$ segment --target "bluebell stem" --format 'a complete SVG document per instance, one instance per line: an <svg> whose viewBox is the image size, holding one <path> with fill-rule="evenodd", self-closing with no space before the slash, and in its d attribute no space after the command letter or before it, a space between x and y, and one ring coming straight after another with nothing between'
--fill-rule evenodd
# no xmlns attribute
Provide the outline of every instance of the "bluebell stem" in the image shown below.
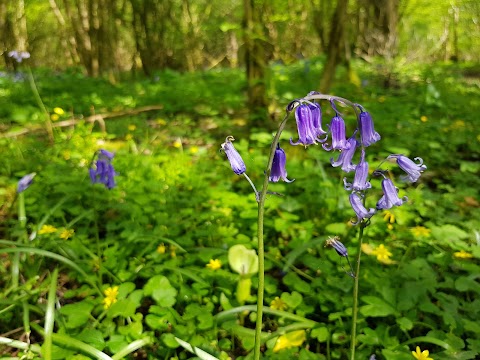
<svg viewBox="0 0 480 360"><path fill-rule="evenodd" d="M372 117L368 112L364 111L363 107L357 104L361 111L359 115L359 124L361 141L363 146L367 147L381 139L381 136L375 131Z"/></svg>
<svg viewBox="0 0 480 360"><path fill-rule="evenodd" d="M221 144L221 148L225 153L230 163L231 167L235 174L240 175L246 172L246 166L242 158L238 152L235 148L231 142L235 140L233 136L227 136L225 142Z"/></svg>
<svg viewBox="0 0 480 360"><path fill-rule="evenodd" d="M109 189L113 189L116 185L114 177L117 175L111 162L114 156L115 155L111 152L103 149L99 151L98 157L95 163L95 167L90 167L89 172L92 184L98 183L102 183Z"/></svg>
<svg viewBox="0 0 480 360"><path fill-rule="evenodd" d="M363 200L361 196L358 194L354 192L355 193L351 193L349 197L350 203L357 217L357 222L353 223L355 225L359 223L364 219L368 219L374 215L375 213L375 209L371 208L367 210L363 204L362 200Z"/></svg>
<svg viewBox="0 0 480 360"><path fill-rule="evenodd" d="M377 210L382 210L389 209L394 206L400 206L409 199L405 195L401 200L398 196L398 189L394 185L391 179L387 178L384 175L384 179L382 181L382 187L384 194L378 202L376 206Z"/></svg>
<svg viewBox="0 0 480 360"><path fill-rule="evenodd" d="M365 151L362 149L361 159L355 170L355 174L353 183L347 183L344 177L344 186L346 190L363 191L371 188L371 183L367 181L368 174L368 168L369 170L368 164L365 160Z"/></svg>
<svg viewBox="0 0 480 360"><path fill-rule="evenodd" d="M293 180L288 180L287 176L286 165L286 155L283 149L282 149L278 143L275 151L271 170L269 178L269 181L273 182L277 182L281 179L288 183L295 181Z"/></svg>
<svg viewBox="0 0 480 360"><path fill-rule="evenodd" d="M418 162L418 164L413 161L407 157L403 155L399 154L393 154L388 156L388 160L392 158L397 160L398 165L407 175L402 176L402 180L405 180L412 183L417 181L421 175L421 171L422 172L428 168L423 163L423 159L418 157L413 159Z"/></svg>
<svg viewBox="0 0 480 360"><path fill-rule="evenodd" d="M294 143L292 139L289 140L292 145L302 145L306 146L326 141L318 138L318 136L325 134L325 133L321 127L321 112L320 108L318 104L300 104L295 110L295 116L297 125L297 129L299 137L298 141Z"/></svg>
<svg viewBox="0 0 480 360"><path fill-rule="evenodd" d="M17 193L20 193L24 191L32 184L33 180L36 175L36 173L31 173L24 176L18 181L17 188Z"/></svg>
<svg viewBox="0 0 480 360"><path fill-rule="evenodd" d="M341 166L342 171L347 172L347 173L355 170L357 166L352 163L352 159L354 155L356 148L358 144L357 140L355 138L355 132L347 141L349 145L348 149L340 152L338 159L335 162L333 158L330 160L333 167Z"/></svg>
<svg viewBox="0 0 480 360"><path fill-rule="evenodd" d="M24 60L22 59L26 59L30 58L30 53L25 51L19 51L13 50L8 53L8 56L14 59L19 63L20 63Z"/></svg>
<svg viewBox="0 0 480 360"><path fill-rule="evenodd" d="M336 113L336 114L331 121L329 128L330 131L332 144L331 145L325 144L322 145L324 149L328 151L335 150L345 150L349 149L350 145L346 139L346 130L345 123L343 119L338 112L332 99L331 104Z"/></svg>

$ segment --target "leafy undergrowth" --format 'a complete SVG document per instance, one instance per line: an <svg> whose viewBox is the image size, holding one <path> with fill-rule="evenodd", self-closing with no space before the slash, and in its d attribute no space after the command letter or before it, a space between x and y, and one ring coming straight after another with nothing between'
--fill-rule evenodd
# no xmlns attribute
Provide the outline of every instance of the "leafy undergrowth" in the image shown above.
<svg viewBox="0 0 480 360"><path fill-rule="evenodd" d="M229 267L228 250L238 243L255 250L257 205L249 184L234 174L219 148L227 135L234 135L253 183L261 184L274 121L250 125L243 107L243 77L235 70L221 70L194 74L162 73L153 79L130 80L114 85L71 73L54 74L45 71L36 74L39 90L54 121L161 104L161 110L106 120L107 133L100 132L97 124L79 122L75 127L55 128L55 145L49 145L44 133L36 131L19 138L1 138L2 156L0 160L1 234L1 284L0 334L28 345L31 357L78 359L111 355L161 359L188 359L182 340L221 359L251 358L255 317L256 277L252 277L251 296L244 302L238 300L239 275ZM376 215L367 229L361 271L357 359L411 359L416 345L428 350L434 359L474 359L480 352L480 287L478 282L480 251L479 169L480 135L478 116L480 92L478 79L465 79L463 68L441 65L428 68L413 65L390 72L391 88L382 87L385 77L378 68L356 64L363 84L358 88L340 81L331 93L359 102L372 113L383 141L373 147L369 160L372 168L393 152L422 158L429 168L416 186L401 185L401 194L409 197L408 204ZM266 212L266 312L264 322L264 357L279 359L345 359L348 354L353 285L346 262L324 244L329 236L339 236L353 259L356 247L356 228L349 222L353 216L340 172L330 167L330 154L313 145L306 150L286 144L296 133L292 116L281 141L288 158L288 175L296 182L272 184L270 189L284 196L268 196ZM280 118L284 105L314 88L322 63L313 60L288 67L272 67L270 92L274 100L273 117ZM5 132L43 123L43 114L38 110L26 82L3 77L0 114ZM91 184L88 170L98 149L115 152L116 187L109 191L101 184ZM25 229L17 219L19 199L15 188L19 177L36 171L34 182L24 193L27 220ZM21 357L25 351L20 347L4 346L2 354ZM391 253L386 264L378 254L383 245ZM20 274L17 285L12 278L16 265ZM29 341L24 333L29 323L32 330Z"/></svg>

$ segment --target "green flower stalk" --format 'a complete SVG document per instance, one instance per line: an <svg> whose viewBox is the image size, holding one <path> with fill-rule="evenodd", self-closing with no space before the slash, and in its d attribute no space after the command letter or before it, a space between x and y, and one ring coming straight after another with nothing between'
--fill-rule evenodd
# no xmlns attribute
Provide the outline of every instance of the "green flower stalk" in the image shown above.
<svg viewBox="0 0 480 360"><path fill-rule="evenodd" d="M242 305L251 297L251 290L252 282L251 277L258 272L259 266L259 260L255 250L249 250L244 245L235 245L230 248L228 254L228 259L230 267L236 272L240 274L240 278L237 285L236 298L238 302Z"/></svg>

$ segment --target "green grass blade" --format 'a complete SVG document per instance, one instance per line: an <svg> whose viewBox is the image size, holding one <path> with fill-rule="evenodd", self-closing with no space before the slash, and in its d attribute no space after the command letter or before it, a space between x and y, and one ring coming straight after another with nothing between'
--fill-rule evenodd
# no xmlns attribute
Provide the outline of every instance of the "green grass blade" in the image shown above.
<svg viewBox="0 0 480 360"><path fill-rule="evenodd" d="M219 359L202 350L199 348L195 347L181 339L175 337L175 340L184 348L188 351L199 357L200 359L205 360L219 360Z"/></svg>
<svg viewBox="0 0 480 360"><path fill-rule="evenodd" d="M73 348L78 350L94 358L102 360L113 360L110 356L88 344L65 335L52 333L52 339L54 344L68 348ZM31 326L38 332L44 336L45 332L38 324L32 323Z"/></svg>
<svg viewBox="0 0 480 360"><path fill-rule="evenodd" d="M4 337L0 337L0 344L12 347L23 350L30 350L35 353L39 354L41 353L41 349L39 345L35 344L29 344L26 342L24 342Z"/></svg>
<svg viewBox="0 0 480 360"><path fill-rule="evenodd" d="M101 295L102 293L101 289L98 288L96 284L91 281L89 277L82 268L69 259L61 255L48 251L36 248L30 247L18 247L12 248L0 249L0 253L19 253L24 252L29 253L33 253L60 261L72 268L82 275L88 283L94 287Z"/></svg>
<svg viewBox="0 0 480 360"><path fill-rule="evenodd" d="M147 337L148 338L145 338L134 341L131 343L114 355L112 357L113 360L118 360L122 359L127 355L150 343L151 343L151 339Z"/></svg>
<svg viewBox="0 0 480 360"><path fill-rule="evenodd" d="M43 355L46 360L52 360L52 337L54 325L54 321L55 317L54 314L54 310L56 295L57 284L58 274L58 269L56 268L53 273L52 276L48 294L47 309L46 308L44 331L45 331L44 338L44 345L43 347L44 351Z"/></svg>

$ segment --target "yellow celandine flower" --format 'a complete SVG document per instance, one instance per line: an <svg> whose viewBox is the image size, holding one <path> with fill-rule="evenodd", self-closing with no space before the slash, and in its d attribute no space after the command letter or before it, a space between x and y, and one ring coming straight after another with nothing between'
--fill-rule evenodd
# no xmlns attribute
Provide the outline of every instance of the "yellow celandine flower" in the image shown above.
<svg viewBox="0 0 480 360"><path fill-rule="evenodd" d="M165 254L166 250L166 247L163 243L161 244L157 247L157 253L161 254Z"/></svg>
<svg viewBox="0 0 480 360"><path fill-rule="evenodd" d="M56 232L57 230L58 229L51 225L43 225L39 231L38 232L39 235L48 234Z"/></svg>
<svg viewBox="0 0 480 360"><path fill-rule="evenodd" d="M418 360L433 360L433 358L429 357L429 351L427 350L421 351L420 347L418 345L416 348L416 351L412 351L412 355Z"/></svg>
<svg viewBox="0 0 480 360"><path fill-rule="evenodd" d="M129 131L133 131L136 130L136 125L132 124L130 124L129 126L128 124L128 129Z"/></svg>
<svg viewBox="0 0 480 360"><path fill-rule="evenodd" d="M377 248L373 249L371 253L372 255L376 256L378 261L385 264L391 264L395 262L390 259L392 255L392 253L382 244L380 244Z"/></svg>
<svg viewBox="0 0 480 360"><path fill-rule="evenodd" d="M55 114L60 115L64 115L65 113L65 111L63 109L59 107L55 107L53 110Z"/></svg>
<svg viewBox="0 0 480 360"><path fill-rule="evenodd" d="M428 121L428 120L427 116L424 115L420 117L421 122L425 122L424 123Z"/></svg>
<svg viewBox="0 0 480 360"><path fill-rule="evenodd" d="M110 287L105 290L104 293L105 297L103 300L104 305L104 309L108 309L111 305L117 302L118 290L118 286L113 286L115 287Z"/></svg>
<svg viewBox="0 0 480 360"><path fill-rule="evenodd" d="M55 114L51 114L50 117L52 121L56 121L59 120L59 115L54 113Z"/></svg>
<svg viewBox="0 0 480 360"><path fill-rule="evenodd" d="M277 340L273 349L273 352L277 352L283 349L291 348L292 347L301 346L306 339L306 334L305 330L296 330L298 331L293 331L283 335L279 336Z"/></svg>
<svg viewBox="0 0 480 360"><path fill-rule="evenodd" d="M274 300L272 300L269 307L275 310L279 310L283 311L287 309L288 307L288 306L281 298L277 296Z"/></svg>
<svg viewBox="0 0 480 360"><path fill-rule="evenodd" d="M63 229L60 234L59 237L62 239L66 240L73 236L75 232L73 229Z"/></svg>
<svg viewBox="0 0 480 360"><path fill-rule="evenodd" d="M180 148L182 147L182 143L180 139L176 139L173 143L173 146L176 148Z"/></svg>
<svg viewBox="0 0 480 360"><path fill-rule="evenodd" d="M205 265L207 266L206 267L212 270L217 270L221 268L222 264L220 260L218 259L210 259L209 263Z"/></svg>
<svg viewBox="0 0 480 360"><path fill-rule="evenodd" d="M415 237L429 237L431 233L431 230L425 227L421 226L417 226L410 229L410 230Z"/></svg>
<svg viewBox="0 0 480 360"><path fill-rule="evenodd" d="M456 252L453 254L455 258L460 259L468 259L473 257L473 255L463 250Z"/></svg>
<svg viewBox="0 0 480 360"><path fill-rule="evenodd" d="M189 150L191 154L195 154L198 153L199 149L197 146L191 146Z"/></svg>

